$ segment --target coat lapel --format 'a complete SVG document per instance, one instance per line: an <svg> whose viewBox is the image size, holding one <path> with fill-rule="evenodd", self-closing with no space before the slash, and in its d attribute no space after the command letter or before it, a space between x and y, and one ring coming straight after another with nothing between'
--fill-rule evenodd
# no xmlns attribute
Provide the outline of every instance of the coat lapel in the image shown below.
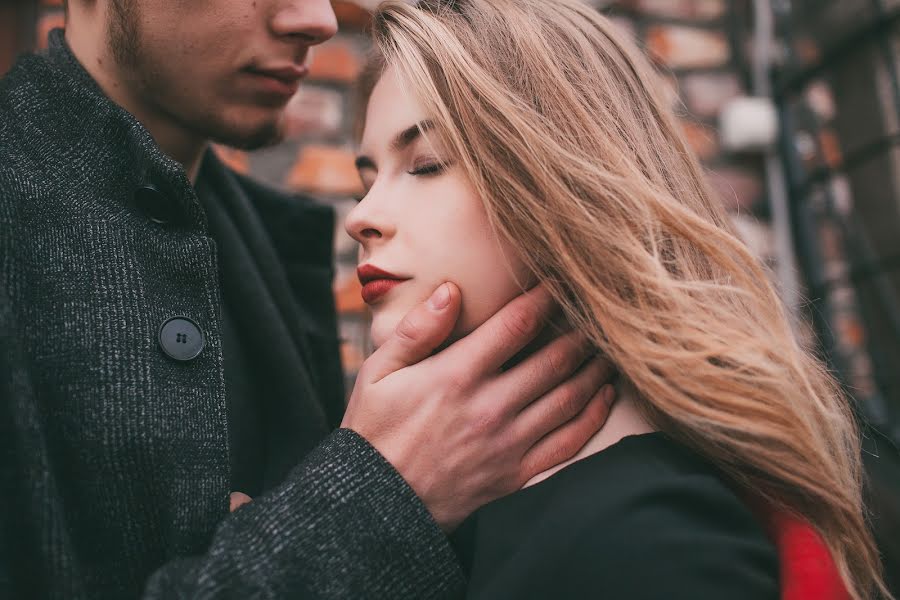
<svg viewBox="0 0 900 600"><path fill-rule="evenodd" d="M254 363L264 370L264 386L260 392L269 456L265 478L267 483L280 481L297 462L330 431L329 423L309 366L314 364L308 334L314 326L312 318L295 301L282 264L257 213L232 173L210 152L206 156L198 182L198 191L202 192L202 186L209 186L208 193L227 210L207 210L210 227L216 234L221 262L220 269L224 297L239 301L240 309L233 315L243 338L254 351Z"/></svg>

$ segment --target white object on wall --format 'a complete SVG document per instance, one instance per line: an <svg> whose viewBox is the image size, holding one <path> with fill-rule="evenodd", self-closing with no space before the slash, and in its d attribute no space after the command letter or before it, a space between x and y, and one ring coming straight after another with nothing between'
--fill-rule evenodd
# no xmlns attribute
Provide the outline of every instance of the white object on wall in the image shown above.
<svg viewBox="0 0 900 600"><path fill-rule="evenodd" d="M755 152L764 151L773 147L777 139L779 129L777 112L774 104L770 98L742 96L731 100L722 109L719 117L720 125L720 137L723 148L733 152Z"/></svg>

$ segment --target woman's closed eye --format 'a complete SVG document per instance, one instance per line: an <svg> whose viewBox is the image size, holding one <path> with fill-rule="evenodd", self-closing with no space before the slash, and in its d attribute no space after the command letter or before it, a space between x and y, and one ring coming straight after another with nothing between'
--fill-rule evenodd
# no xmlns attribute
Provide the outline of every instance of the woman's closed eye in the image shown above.
<svg viewBox="0 0 900 600"><path fill-rule="evenodd" d="M440 174L450 166L448 162L445 162L432 158L417 160L408 174L415 176L432 176Z"/></svg>

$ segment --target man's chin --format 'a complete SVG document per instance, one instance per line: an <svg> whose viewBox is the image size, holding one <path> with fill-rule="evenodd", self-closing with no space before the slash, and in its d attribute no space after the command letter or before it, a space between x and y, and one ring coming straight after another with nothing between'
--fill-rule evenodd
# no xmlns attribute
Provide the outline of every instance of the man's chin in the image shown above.
<svg viewBox="0 0 900 600"><path fill-rule="evenodd" d="M201 127L204 137L222 145L245 150L254 150L274 145L283 141L285 137L285 128L283 124L283 111L273 110L261 110L245 108L238 110L230 110L216 119L203 123Z"/></svg>
<svg viewBox="0 0 900 600"><path fill-rule="evenodd" d="M231 147L249 151L255 150L275 145L283 141L285 138L283 128L276 124L249 131L223 130L214 132L209 136L214 142Z"/></svg>

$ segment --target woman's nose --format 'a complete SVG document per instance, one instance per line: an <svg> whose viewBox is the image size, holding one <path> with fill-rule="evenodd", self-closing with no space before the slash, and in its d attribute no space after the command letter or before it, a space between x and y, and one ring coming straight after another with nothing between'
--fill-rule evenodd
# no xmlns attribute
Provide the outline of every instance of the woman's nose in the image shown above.
<svg viewBox="0 0 900 600"><path fill-rule="evenodd" d="M386 215L377 213L374 198L365 198L352 209L345 220L345 229L350 236L358 242L364 245L372 244L377 241L385 241L394 235L395 228Z"/></svg>

